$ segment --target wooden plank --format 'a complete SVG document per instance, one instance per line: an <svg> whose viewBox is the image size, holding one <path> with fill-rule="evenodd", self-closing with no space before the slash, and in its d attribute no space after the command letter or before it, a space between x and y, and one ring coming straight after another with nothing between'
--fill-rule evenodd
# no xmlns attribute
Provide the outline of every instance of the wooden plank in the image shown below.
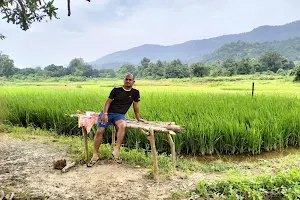
<svg viewBox="0 0 300 200"><path fill-rule="evenodd" d="M65 166L62 170L63 173L65 173L69 171L70 169L76 165L76 162L73 162Z"/></svg>
<svg viewBox="0 0 300 200"><path fill-rule="evenodd" d="M146 123L131 119L128 119L126 120L127 128L136 129L143 129L147 131L148 131L152 128L154 131L158 132L174 134L176 133L180 133L184 131L184 127L179 125L176 125L175 122L170 122L172 121L167 122L155 121L147 121ZM79 114L70 114L66 116L74 117L78 117Z"/></svg>
<svg viewBox="0 0 300 200"><path fill-rule="evenodd" d="M148 130L152 129L157 132L168 133L171 131L173 132L171 133L177 132L181 132L183 129L180 128L180 129L176 127L175 128L173 127L167 127L169 128L156 126L145 124L128 123L126 124L126 128L139 129L140 129L140 128L148 131Z"/></svg>
<svg viewBox="0 0 300 200"><path fill-rule="evenodd" d="M85 128L86 127L82 127L82 131L84 143L84 147L85 153L86 164L88 164L89 160L88 162L88 151L87 136L87 132Z"/></svg>
<svg viewBox="0 0 300 200"><path fill-rule="evenodd" d="M151 146L152 156L153 166L153 170L154 180L157 180L158 178L158 166L157 153L156 149L155 140L154 130L152 129L149 130L150 134L147 138L149 141Z"/></svg>
<svg viewBox="0 0 300 200"><path fill-rule="evenodd" d="M149 121L146 123L140 122L136 120L128 119L127 120L127 127L132 128L141 127L141 128L149 130L149 127L156 129L158 129L154 131L159 131L161 128L161 132L166 132L167 130L171 130L176 132L180 132L184 131L184 127L183 126L175 125L175 122L165 122Z"/></svg>
<svg viewBox="0 0 300 200"><path fill-rule="evenodd" d="M168 132L167 135L166 133L170 146L171 150L172 158L173 169L175 170L176 166L176 155L175 146L171 136Z"/></svg>

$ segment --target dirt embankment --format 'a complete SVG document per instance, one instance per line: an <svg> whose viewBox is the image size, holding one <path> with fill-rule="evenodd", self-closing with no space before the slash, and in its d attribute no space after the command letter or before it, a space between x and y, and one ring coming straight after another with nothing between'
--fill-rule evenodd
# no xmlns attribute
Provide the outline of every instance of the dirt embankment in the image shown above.
<svg viewBox="0 0 300 200"><path fill-rule="evenodd" d="M181 190L186 191L194 189L197 181L204 178L204 174L197 174L190 177L185 177L178 175L174 176L169 179L163 179L156 181L149 179L148 174L148 169L119 165L111 161L103 160L91 168L79 164L66 173L61 173L61 171L53 169L53 161L58 158L65 158L68 164L72 161L66 149L56 147L55 143L49 144L45 144L38 140L22 140L13 138L9 138L7 134L0 134L0 185L1 183L0 191L4 190L7 194L10 187L10 193L15 192L15 199L22 194L25 195L34 194L35 199L132 199L171 199L171 192Z"/></svg>

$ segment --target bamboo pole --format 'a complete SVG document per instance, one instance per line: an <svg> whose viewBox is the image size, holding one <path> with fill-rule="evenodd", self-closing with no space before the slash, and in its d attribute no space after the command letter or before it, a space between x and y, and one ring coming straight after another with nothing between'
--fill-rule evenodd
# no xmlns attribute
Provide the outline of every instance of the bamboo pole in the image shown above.
<svg viewBox="0 0 300 200"><path fill-rule="evenodd" d="M150 130L149 129L150 135L146 138L149 140L151 147L152 155L153 167L154 173L153 171L154 179L155 180L159 179L158 178L158 168L157 153L155 143L155 138L154 131L151 127Z"/></svg>
<svg viewBox="0 0 300 200"><path fill-rule="evenodd" d="M62 170L63 173L65 173L69 171L70 169L71 168L75 166L76 164L76 162L73 162L65 166Z"/></svg>
<svg viewBox="0 0 300 200"><path fill-rule="evenodd" d="M175 146L171 136L170 133L167 133L167 137L170 145L172 157L173 168L175 171L176 165L176 157Z"/></svg>
<svg viewBox="0 0 300 200"><path fill-rule="evenodd" d="M88 164L88 151L87 136L87 132L84 126L82 127L82 131L84 143L85 154L86 164Z"/></svg>
<svg viewBox="0 0 300 200"><path fill-rule="evenodd" d="M153 129L155 131L165 133L170 133L171 130L175 135L175 132L173 131L180 132L184 129L182 127L171 125L168 127L163 127L158 125L156 126L148 124L141 124L135 123L129 122L131 123L127 123L126 126L128 128L137 129L141 128L146 130Z"/></svg>
<svg viewBox="0 0 300 200"><path fill-rule="evenodd" d="M115 145L116 141L115 143L116 134L116 130L114 125L112 123L112 144L111 147L113 151L114 149Z"/></svg>
<svg viewBox="0 0 300 200"><path fill-rule="evenodd" d="M252 98L254 95L254 81L252 84Z"/></svg>

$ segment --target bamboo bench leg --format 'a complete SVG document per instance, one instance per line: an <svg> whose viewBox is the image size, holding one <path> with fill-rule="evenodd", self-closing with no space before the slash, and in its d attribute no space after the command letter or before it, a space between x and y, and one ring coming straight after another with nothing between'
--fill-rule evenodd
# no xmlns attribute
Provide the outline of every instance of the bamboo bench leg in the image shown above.
<svg viewBox="0 0 300 200"><path fill-rule="evenodd" d="M88 164L88 151L87 136L87 132L85 128L86 127L82 127L82 131L84 143L85 154L86 164Z"/></svg>
<svg viewBox="0 0 300 200"><path fill-rule="evenodd" d="M158 168L157 153L155 143L155 137L153 129L150 129L150 135L146 138L149 140L151 147L152 155L153 163L154 175L154 179L157 180L158 178Z"/></svg>
<svg viewBox="0 0 300 200"><path fill-rule="evenodd" d="M115 146L116 130L115 127L112 123L112 144L111 147L113 151Z"/></svg>
<svg viewBox="0 0 300 200"><path fill-rule="evenodd" d="M149 141L151 146L152 155L152 159L154 174L153 172L154 176L154 180L157 180L158 178L158 166L157 153L155 143L155 137L153 129L150 129L149 132L144 131L143 129L139 129L142 134L144 134Z"/></svg>
<svg viewBox="0 0 300 200"><path fill-rule="evenodd" d="M175 146L171 136L168 132L167 134L166 132L168 140L170 145L172 157L173 168L175 171L176 165L176 157Z"/></svg>

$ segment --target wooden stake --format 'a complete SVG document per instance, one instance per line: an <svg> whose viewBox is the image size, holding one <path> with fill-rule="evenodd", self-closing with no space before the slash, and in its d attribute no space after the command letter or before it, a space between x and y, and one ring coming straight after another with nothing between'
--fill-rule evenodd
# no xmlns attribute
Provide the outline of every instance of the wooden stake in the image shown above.
<svg viewBox="0 0 300 200"><path fill-rule="evenodd" d="M154 180L157 180L158 178L158 166L157 155L155 143L155 137L153 129L152 128L149 130L150 134L147 138L149 141L151 146L152 156L153 165L154 173Z"/></svg>
<svg viewBox="0 0 300 200"><path fill-rule="evenodd" d="M167 137L170 145L172 157L173 168L175 171L176 165L176 157L175 146L171 136L169 133L167 133Z"/></svg>
<svg viewBox="0 0 300 200"><path fill-rule="evenodd" d="M67 0L68 8L68 16L72 15L71 14L70 1L71 0Z"/></svg>
<svg viewBox="0 0 300 200"><path fill-rule="evenodd" d="M113 151L115 146L116 130L115 127L112 123L112 144L111 147Z"/></svg>
<svg viewBox="0 0 300 200"><path fill-rule="evenodd" d="M68 172L70 169L71 168L75 166L76 164L76 162L73 162L65 166L62 170L63 173Z"/></svg>
<svg viewBox="0 0 300 200"><path fill-rule="evenodd" d="M252 98L254 95L254 81L252 84Z"/></svg>
<svg viewBox="0 0 300 200"><path fill-rule="evenodd" d="M84 141L84 145L85 153L86 164L88 164L88 151L87 136L87 132L84 126L82 128L82 132Z"/></svg>

